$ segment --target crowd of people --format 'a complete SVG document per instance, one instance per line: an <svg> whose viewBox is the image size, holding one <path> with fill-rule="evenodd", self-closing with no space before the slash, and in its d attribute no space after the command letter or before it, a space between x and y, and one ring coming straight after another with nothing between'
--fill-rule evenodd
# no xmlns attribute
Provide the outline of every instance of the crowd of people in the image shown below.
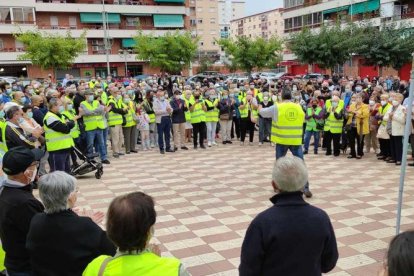
<svg viewBox="0 0 414 276"><path fill-rule="evenodd" d="M74 209L78 190L75 178L70 175L79 164L82 151L89 160L99 157L101 163L109 166L111 157L117 159L129 154L156 149L162 154L189 150L190 146L195 150L237 143L254 147L256 135L259 148L267 144L275 147L276 164L274 169L272 187L278 194L271 200L275 205L257 217L247 231L242 249L240 275L298 275L306 271L317 276L334 268L338 257L335 238L328 216L322 210L309 206L301 196L312 197L303 158L313 148L313 154L324 153L336 157L349 151L348 158L360 159L372 149L379 160L401 166L404 130L407 119L408 95L408 84L394 77L373 79L334 76L330 79L313 79L305 81L280 81L272 84L258 78L242 84L218 79L214 82L188 83L166 77L155 76L147 80L100 78L76 82L68 74L60 84L48 78L42 82L35 80L24 86L20 82L0 84L0 153L6 178L0 187L0 237L6 253L5 260L8 275L131 275L135 273L161 275L189 275L178 259L161 258L157 247L149 244L156 219L152 197L142 193L134 193L115 198L108 209L106 234L96 225L104 216L98 213L89 214L94 220L85 218L81 211ZM307 243L298 243L295 250L304 254L301 259L289 258L281 248L259 247L277 238L286 241L285 247L292 249L292 240L296 238L282 229L271 229L268 223L287 224L292 232L308 229L303 234ZM288 204L300 206L294 210L296 216L318 217L306 227L285 220L291 217L282 207ZM386 268L388 275L396 275L398 264L395 252L390 254ZM38 178L40 201L32 195L32 183ZM281 258L285 258L285 266L273 266ZM391 246L402 246L397 237ZM414 134L412 130L410 146L414 147ZM295 157L284 157L289 149ZM413 272L413 264L406 260ZM409 253L414 248L405 248Z"/></svg>

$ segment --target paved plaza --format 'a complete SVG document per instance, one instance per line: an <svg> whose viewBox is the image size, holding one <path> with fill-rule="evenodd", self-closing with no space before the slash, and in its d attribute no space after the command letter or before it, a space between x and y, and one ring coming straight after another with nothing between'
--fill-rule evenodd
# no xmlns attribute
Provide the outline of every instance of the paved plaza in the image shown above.
<svg viewBox="0 0 414 276"><path fill-rule="evenodd" d="M238 275L240 249L247 227L253 218L260 212L271 206L269 199L273 194L271 186L271 175L274 158L274 148L267 144L263 147L234 144L222 145L204 150L192 150L160 155L158 150L128 155L118 159L111 159L111 165L106 166L102 179L96 180L92 174L80 178L79 183L80 193L78 199L78 206L96 210L106 211L108 205L114 196L137 190L147 193L155 198L158 213L154 242L161 244L163 257L172 255L182 260L192 275ZM321 152L319 155L308 154L305 158L309 170L311 190L315 196L307 201L321 208L330 215L335 231L339 248L340 258L335 269L327 275L343 276L350 275L375 275L381 266L388 243L395 233L395 224L400 167L377 160L373 153L365 155L361 160L347 159L345 154L336 159ZM402 229L414 228L414 168L408 166L403 210Z"/></svg>

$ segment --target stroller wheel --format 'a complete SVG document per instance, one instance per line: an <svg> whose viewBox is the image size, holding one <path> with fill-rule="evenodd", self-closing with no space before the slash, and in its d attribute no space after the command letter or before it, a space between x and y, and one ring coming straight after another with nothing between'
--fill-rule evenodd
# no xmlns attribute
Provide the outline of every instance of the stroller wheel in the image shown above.
<svg viewBox="0 0 414 276"><path fill-rule="evenodd" d="M103 174L103 170L104 169L100 168L96 171L95 175L96 179L100 179Z"/></svg>

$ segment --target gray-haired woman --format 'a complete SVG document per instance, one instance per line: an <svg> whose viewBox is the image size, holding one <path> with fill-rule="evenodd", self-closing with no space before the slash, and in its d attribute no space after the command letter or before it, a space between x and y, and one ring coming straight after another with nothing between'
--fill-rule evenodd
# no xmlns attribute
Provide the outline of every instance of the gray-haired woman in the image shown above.
<svg viewBox="0 0 414 276"><path fill-rule="evenodd" d="M40 213L34 216L31 222L28 234L26 246L30 254L32 270L35 275L80 275L90 261L102 254L114 254L116 250L114 245L107 239L106 234L91 218L78 216L72 209L76 203L78 190L76 184L76 179L65 172L60 171L56 171L52 173L44 175L39 179L39 195L45 207L45 213ZM99 213L96 217L100 217Z"/></svg>

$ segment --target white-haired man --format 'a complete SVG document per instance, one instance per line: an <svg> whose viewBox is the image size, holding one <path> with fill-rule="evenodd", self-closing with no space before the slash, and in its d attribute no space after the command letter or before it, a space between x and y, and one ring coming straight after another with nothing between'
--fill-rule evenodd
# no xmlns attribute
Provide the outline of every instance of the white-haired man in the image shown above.
<svg viewBox="0 0 414 276"><path fill-rule="evenodd" d="M329 272L335 267L338 257L338 251L334 231L328 216L324 211L305 202L302 196L302 191L308 179L308 173L303 159L293 156L277 158L273 171L272 187L279 192L269 200L275 205L259 214L251 223L246 233L241 252L241 263L239 267L240 276L257 275L275 275L292 276L301 275L314 276Z"/></svg>

